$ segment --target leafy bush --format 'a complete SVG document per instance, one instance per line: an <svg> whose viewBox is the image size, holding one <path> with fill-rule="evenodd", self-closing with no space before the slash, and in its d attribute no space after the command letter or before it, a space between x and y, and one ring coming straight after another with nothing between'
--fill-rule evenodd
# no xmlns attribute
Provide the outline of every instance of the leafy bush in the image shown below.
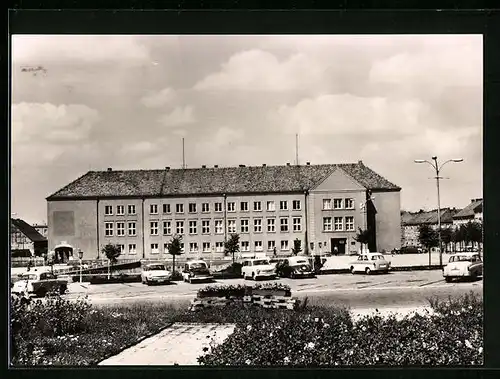
<svg viewBox="0 0 500 379"><path fill-rule="evenodd" d="M251 295L255 291L261 290L272 291L284 291L290 293L291 290L289 285L284 284L276 282L271 283L259 283L252 286L240 285L216 285L206 286L197 291L198 297L220 297L233 296L242 297L246 295Z"/></svg>

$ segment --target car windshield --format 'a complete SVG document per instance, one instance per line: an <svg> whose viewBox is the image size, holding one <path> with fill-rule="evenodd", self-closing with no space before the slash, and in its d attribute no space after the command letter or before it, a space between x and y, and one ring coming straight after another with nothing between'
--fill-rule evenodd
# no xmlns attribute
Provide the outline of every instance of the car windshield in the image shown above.
<svg viewBox="0 0 500 379"><path fill-rule="evenodd" d="M472 262L478 260L476 256L461 255L457 255L455 256L451 256L449 262Z"/></svg>
<svg viewBox="0 0 500 379"><path fill-rule="evenodd" d="M149 270L166 270L165 266L160 264L156 265L151 265L146 269Z"/></svg>
<svg viewBox="0 0 500 379"><path fill-rule="evenodd" d="M263 259L261 260L255 260L253 263L253 265L268 265L270 264L268 260Z"/></svg>
<svg viewBox="0 0 500 379"><path fill-rule="evenodd" d="M199 262L195 263L191 263L190 266L191 269L202 269L207 268L206 264L204 263Z"/></svg>
<svg viewBox="0 0 500 379"><path fill-rule="evenodd" d="M24 274L20 276L20 279L23 280L36 280L37 278L36 274Z"/></svg>
<svg viewBox="0 0 500 379"><path fill-rule="evenodd" d="M385 258L381 255L374 255L373 257L372 255L372 260L382 260Z"/></svg>

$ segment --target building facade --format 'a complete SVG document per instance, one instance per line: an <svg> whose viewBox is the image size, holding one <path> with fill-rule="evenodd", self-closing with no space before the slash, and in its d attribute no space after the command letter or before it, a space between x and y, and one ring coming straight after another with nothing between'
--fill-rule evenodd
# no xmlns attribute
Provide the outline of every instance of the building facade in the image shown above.
<svg viewBox="0 0 500 379"><path fill-rule="evenodd" d="M10 231L11 239L11 253L12 257L21 257L42 256L47 250L47 239L43 236L32 226L21 219L11 219Z"/></svg>
<svg viewBox="0 0 500 379"><path fill-rule="evenodd" d="M46 224L47 223L40 224L36 224L36 223L32 225L34 229L44 237L47 238L48 232L48 228Z"/></svg>
<svg viewBox="0 0 500 379"><path fill-rule="evenodd" d="M467 224L469 222L477 222L482 223L483 219L483 198L478 198L476 199L471 199L471 202L463 209L457 213L453 217L453 223L457 228L461 225Z"/></svg>
<svg viewBox="0 0 500 379"><path fill-rule="evenodd" d="M176 233L182 236L185 256L199 257L207 256L216 257L224 255L224 242L231 233L240 235L240 250L243 254L290 255L295 239L299 239L304 252L314 254L333 252L341 254L357 253L360 247L354 238L359 228L375 231L370 250L388 250L400 246L400 187L394 185L359 161L355 164L283 166L236 167L150 170L89 172L47 198L49 249L53 248L63 241L84 252L85 256L99 258L102 247L109 243L121 245L121 259L162 259L167 257L166 245Z"/></svg>

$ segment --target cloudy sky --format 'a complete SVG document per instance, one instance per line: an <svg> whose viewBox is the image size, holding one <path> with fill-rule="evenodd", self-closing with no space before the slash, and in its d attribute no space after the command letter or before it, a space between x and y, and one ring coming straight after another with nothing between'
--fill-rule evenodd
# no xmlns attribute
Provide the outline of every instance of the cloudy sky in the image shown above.
<svg viewBox="0 0 500 379"><path fill-rule="evenodd" d="M361 161L402 188L401 196L402 208L407 210L430 209L437 204L434 176L431 166L413 163L413 159L427 159L436 154L442 162L455 157L465 158L463 163L449 163L442 171L441 206L465 207L471 198L482 197L482 36L424 35L414 36L108 36L12 36L12 212L29 222L46 221L46 197L89 170L178 167L182 165L182 138L185 138L187 167L218 164L222 166L294 163L295 159L295 134L299 133L299 162L317 164Z"/></svg>

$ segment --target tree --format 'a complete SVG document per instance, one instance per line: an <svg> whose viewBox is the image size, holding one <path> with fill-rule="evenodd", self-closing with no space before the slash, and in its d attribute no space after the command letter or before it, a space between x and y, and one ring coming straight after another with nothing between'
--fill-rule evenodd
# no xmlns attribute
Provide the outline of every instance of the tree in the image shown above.
<svg viewBox="0 0 500 379"><path fill-rule="evenodd" d="M235 259L235 253L239 251L240 247L239 246L239 235L237 234L231 234L228 239L224 244L225 252L232 255L232 260L234 265Z"/></svg>
<svg viewBox="0 0 500 379"><path fill-rule="evenodd" d="M172 257L172 277L174 277L175 271L175 257L181 255L182 253L182 236L180 235L174 235L171 240L167 243L167 248L168 252Z"/></svg>
<svg viewBox="0 0 500 379"><path fill-rule="evenodd" d="M116 263L117 259L120 255L121 254L121 250L119 246L117 245L111 244L109 243L102 248L102 252L107 258L109 263L108 264L108 280L110 277L110 264L112 265Z"/></svg>
<svg viewBox="0 0 500 379"><path fill-rule="evenodd" d="M301 240L298 238L297 237L294 241L294 245L292 249L292 254L296 256L297 255L302 251L301 244Z"/></svg>
<svg viewBox="0 0 500 379"><path fill-rule="evenodd" d="M436 231L428 225L423 224L419 228L419 241L421 245L430 250L432 246L433 247L437 247L439 239L438 238L438 232Z"/></svg>
<svg viewBox="0 0 500 379"><path fill-rule="evenodd" d="M354 236L355 241L359 242L361 244L362 250L363 252L366 244L367 245L369 243L371 236L371 231L368 229L363 230L360 228L358 228L358 231L355 237Z"/></svg>
<svg viewBox="0 0 500 379"><path fill-rule="evenodd" d="M477 222L471 222L469 221L465 226L466 233L469 240L474 243L477 243L478 247L479 248L481 241L482 243L483 235L482 224Z"/></svg>
<svg viewBox="0 0 500 379"><path fill-rule="evenodd" d="M441 230L441 239L444 244L445 248L445 253L448 249L447 250L448 245L452 242L452 236L453 232L451 228L445 228Z"/></svg>

